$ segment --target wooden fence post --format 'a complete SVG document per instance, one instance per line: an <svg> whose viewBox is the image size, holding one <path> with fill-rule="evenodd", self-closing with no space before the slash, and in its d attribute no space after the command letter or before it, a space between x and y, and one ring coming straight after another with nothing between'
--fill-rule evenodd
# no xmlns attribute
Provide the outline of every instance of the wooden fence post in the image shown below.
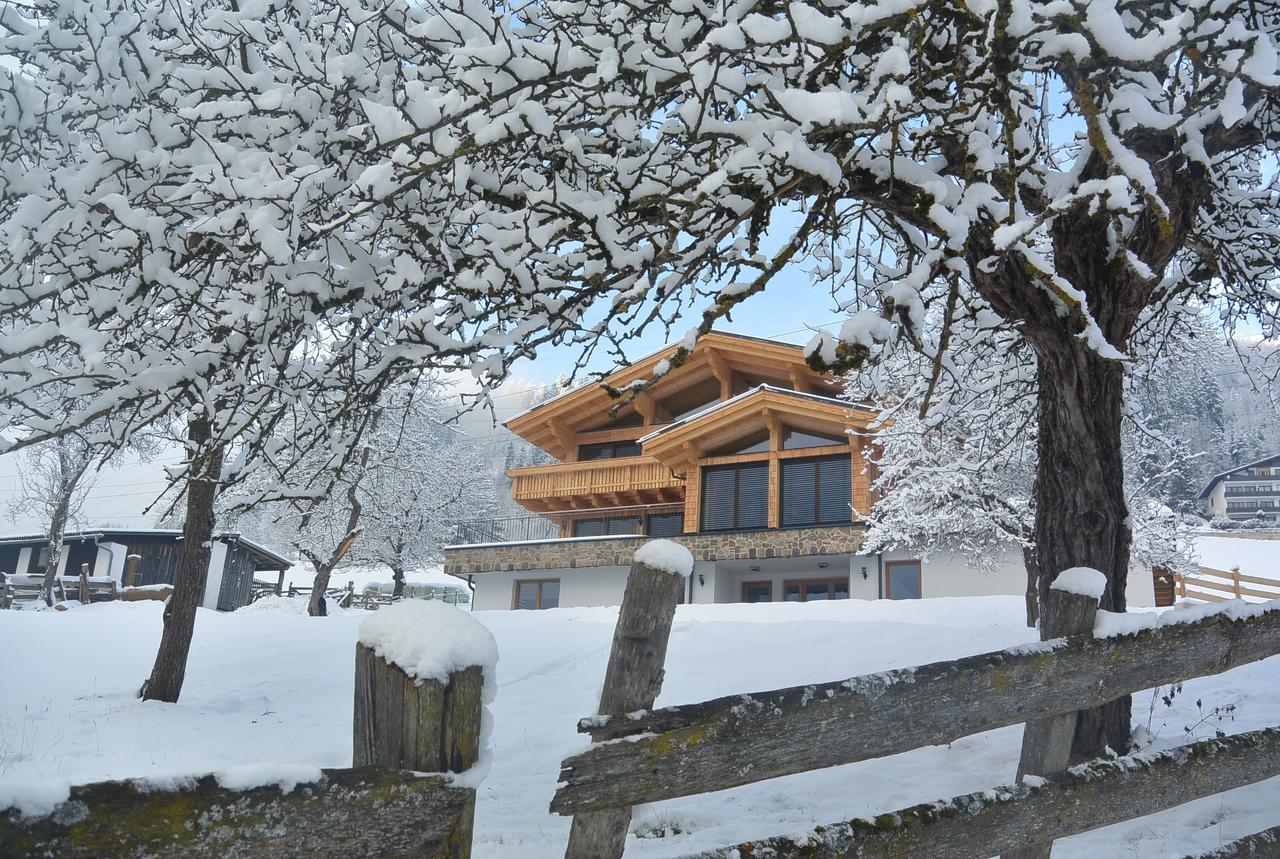
<svg viewBox="0 0 1280 859"><path fill-rule="evenodd" d="M1052 776L1067 770L1077 721L1077 712L1070 712L1027 722L1024 730L1020 760L1017 771L1017 780L1022 781L1024 776ZM1042 641L1092 633L1100 596L1080 594L1057 588L1057 582L1049 590L1040 614ZM1034 844L1003 854L1003 859L1049 859L1053 841Z"/></svg>
<svg viewBox="0 0 1280 859"><path fill-rule="evenodd" d="M682 576L633 561L620 608L598 711L602 715L619 715L652 707L661 689L667 648L675 611L684 580ZM631 818L632 809L628 806L574 815L565 859L619 859L622 855Z"/></svg>
<svg viewBox="0 0 1280 859"><path fill-rule="evenodd" d="M432 680L416 680L399 667L376 655L373 649L357 642L353 731L353 767L377 765L400 770L462 773L477 763L479 755L484 683L483 670L477 665L450 674L447 684ZM450 859L469 859L474 817L474 791L450 841Z"/></svg>
<svg viewBox="0 0 1280 859"><path fill-rule="evenodd" d="M122 587L131 587L135 579L138 568L141 560L141 556L137 554L130 554L126 557L126 561L122 577Z"/></svg>
<svg viewBox="0 0 1280 859"><path fill-rule="evenodd" d="M1234 566L1231 570L1231 575L1233 591L1233 594L1236 599L1240 599L1242 595L1241 590L1240 570L1238 566Z"/></svg>
<svg viewBox="0 0 1280 859"><path fill-rule="evenodd" d="M90 603L91 599L89 585L87 580L89 568L88 563L83 563L79 575L79 592L78 596L81 603L86 605Z"/></svg>
<svg viewBox="0 0 1280 859"><path fill-rule="evenodd" d="M278 574L277 581L275 585L274 592L277 596L282 595L284 578L286 570L285 569L281 569Z"/></svg>

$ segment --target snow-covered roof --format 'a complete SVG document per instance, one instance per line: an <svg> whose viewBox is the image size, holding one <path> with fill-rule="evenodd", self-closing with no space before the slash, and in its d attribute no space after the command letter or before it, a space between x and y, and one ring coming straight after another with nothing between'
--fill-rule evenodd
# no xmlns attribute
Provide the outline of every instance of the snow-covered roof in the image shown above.
<svg viewBox="0 0 1280 859"><path fill-rule="evenodd" d="M616 369L600 378L578 384L548 400L534 405L507 419L503 425L515 422L533 412L545 409L570 396L590 388L598 388L603 380L608 379L625 370L642 365L668 353L673 353L683 344L675 342L635 360L626 367ZM714 329L701 337L699 342L705 342L714 337L722 337L768 344L793 349L797 352L803 354L803 347L796 344L786 343L779 340Z"/></svg>
<svg viewBox="0 0 1280 859"><path fill-rule="evenodd" d="M1247 469L1270 463L1274 460L1280 459L1280 454L1272 454L1259 460L1229 469L1219 473L1211 477L1204 489L1200 492L1199 499L1207 498L1212 491L1216 484L1228 476Z"/></svg>
<svg viewBox="0 0 1280 859"><path fill-rule="evenodd" d="M104 528L67 532L63 536L64 543L97 538L121 538L129 536L181 539L183 532L179 529L139 528L109 528ZM293 565L293 560L235 532L226 531L215 534L214 540L238 543L260 558L273 565L279 564L283 568ZM21 534L0 535L0 545L27 544L43 544L49 536L44 533L24 533Z"/></svg>
<svg viewBox="0 0 1280 859"><path fill-rule="evenodd" d="M671 423L663 425L658 429L639 438L638 442L642 445L647 441L706 417L716 412L730 407L746 399L764 392L772 393L835 405L845 408L866 409L866 406L852 401L789 389L765 383L750 389L727 400L721 401Z"/></svg>

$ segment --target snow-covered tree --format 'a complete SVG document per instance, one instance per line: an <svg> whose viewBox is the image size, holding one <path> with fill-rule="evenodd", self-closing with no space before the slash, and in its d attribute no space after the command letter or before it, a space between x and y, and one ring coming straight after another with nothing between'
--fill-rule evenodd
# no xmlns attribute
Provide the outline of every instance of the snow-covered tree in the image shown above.
<svg viewBox="0 0 1280 859"><path fill-rule="evenodd" d="M44 598L47 605L53 605L55 580L61 556L63 537L68 525L76 519L93 484L91 469L94 463L94 456L88 445L75 435L66 435L31 447L24 451L19 469L20 490L10 503L10 513L15 517L36 515L46 524L46 562L43 585Z"/></svg>
<svg viewBox="0 0 1280 859"><path fill-rule="evenodd" d="M496 508L493 476L489 464L467 437L443 422L443 412L436 414L416 408L402 422L398 438L380 439L378 460L361 486L366 512L364 533L353 549L353 561L390 567L396 596L403 594L406 571L439 564L443 557L443 547L456 537L456 522L492 515Z"/></svg>
<svg viewBox="0 0 1280 859"><path fill-rule="evenodd" d="M1212 305L1228 324L1248 317L1277 334L1274 150L1280 136L1275 8L1255 0L977 3L815 1L773 5L640 2L486 4L475 1L159 5L127 0L36 1L3 7L4 52L24 64L0 83L0 234L14 261L0 272L0 333L17 337L0 358L0 403L24 392L21 356L57 334L82 358L87 411L31 422L31 439L113 410L141 422L171 410L163 391L185 387L209 366L287 354L307 330L367 321L370 361L341 378L354 397L411 367L462 365L490 384L544 343L622 344L650 323L668 325L681 311L702 311L702 332L803 258L822 260L847 325L811 345L814 365L841 370L865 364L900 336L927 353L964 349L1015 329L1035 353L1038 432L1034 535L1043 591L1062 568L1090 565L1108 574L1104 608L1122 611L1131 539L1121 445L1125 369L1134 340L1166 330L1168 317ZM150 347L101 365L94 356L133 326L218 318L195 352ZM1127 705L1116 705L1081 734L1080 754L1127 745ZM954 303L969 310L932 340L920 331L926 308ZM122 409L122 390L156 392Z"/></svg>

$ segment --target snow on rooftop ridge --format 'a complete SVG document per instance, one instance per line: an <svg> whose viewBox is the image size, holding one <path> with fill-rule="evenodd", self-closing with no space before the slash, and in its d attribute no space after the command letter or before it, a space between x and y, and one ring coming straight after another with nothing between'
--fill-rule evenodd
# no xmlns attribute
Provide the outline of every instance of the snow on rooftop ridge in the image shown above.
<svg viewBox="0 0 1280 859"><path fill-rule="evenodd" d="M1056 577L1050 587L1054 590L1075 594L1100 600L1107 586L1107 576L1100 571L1086 567L1073 567L1062 572Z"/></svg>
<svg viewBox="0 0 1280 859"><path fill-rule="evenodd" d="M496 643L490 631L467 612L437 600L413 600L401 601L378 611L360 623L358 642L374 650L376 655L401 668L418 682L429 680L447 683L450 674L476 665L483 668L486 704L492 698L495 670L498 655Z"/></svg>
<svg viewBox="0 0 1280 859"><path fill-rule="evenodd" d="M694 561L692 554L685 546L666 539L656 539L643 544L634 554L634 562L665 572L687 578L692 572Z"/></svg>

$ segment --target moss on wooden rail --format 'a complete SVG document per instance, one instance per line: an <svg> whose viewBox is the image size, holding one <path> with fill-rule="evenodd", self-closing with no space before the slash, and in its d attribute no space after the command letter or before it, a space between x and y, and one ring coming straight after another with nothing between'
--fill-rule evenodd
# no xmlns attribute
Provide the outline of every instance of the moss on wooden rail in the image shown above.
<svg viewBox="0 0 1280 859"><path fill-rule="evenodd" d="M238 790L221 787L214 776L205 776L172 789L157 788L142 781L103 782L71 788L70 798L49 815L26 817L15 809L0 810L0 856L49 857L183 857L187 859L220 859L224 857L334 859L361 856L461 859L464 839L457 826L475 791L451 786L446 778L370 767L345 770L325 770L320 781L299 785L287 793L274 785Z"/></svg>
<svg viewBox="0 0 1280 859"><path fill-rule="evenodd" d="M1241 619L1221 615L1108 638L1079 637L829 683L739 695L622 717L586 719L579 726L598 740L635 736L632 742L599 744L565 760L551 810L563 814L651 802L723 789L771 778L893 754L1017 723L1099 705L1133 691L1223 671L1280 653L1280 610Z"/></svg>
<svg viewBox="0 0 1280 859"><path fill-rule="evenodd" d="M829 859L924 856L934 859L962 859L999 854L1029 844L1055 840L1149 814L1202 797L1265 780L1280 771L1280 727L1199 742L1158 753L1141 754L1119 759L1101 759L1075 767L1036 786L1024 784L1011 785L878 815L873 820L857 819L816 828L810 836L769 838L708 851L684 859ZM1269 855L1245 853L1224 855Z"/></svg>

